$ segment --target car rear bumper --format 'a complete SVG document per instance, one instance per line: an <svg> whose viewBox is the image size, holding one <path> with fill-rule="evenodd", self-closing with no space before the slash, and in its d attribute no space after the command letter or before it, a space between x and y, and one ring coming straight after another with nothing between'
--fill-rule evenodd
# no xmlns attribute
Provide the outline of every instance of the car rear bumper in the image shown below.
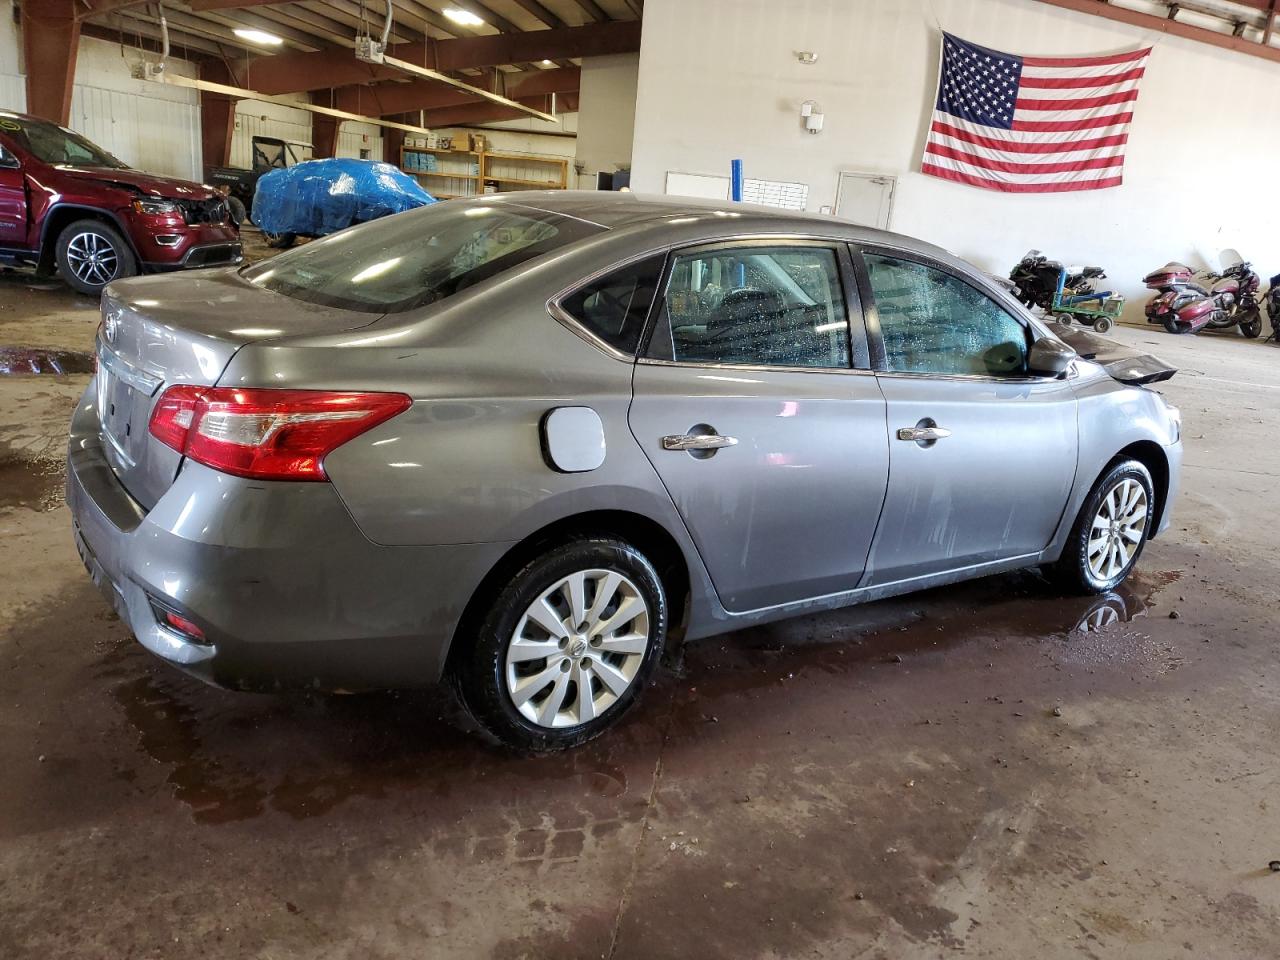
<svg viewBox="0 0 1280 960"><path fill-rule="evenodd" d="M208 682L243 690L301 686L323 689L362 689L423 686L438 681L459 618L474 589L510 545L497 543L425 547L384 547L372 543L361 535L330 483L249 482L188 462L152 511L144 512L119 482L102 453L92 386L74 414L69 450L66 494L78 551L94 581L147 650ZM207 643L197 643L159 623L156 605L176 611L203 629Z"/></svg>

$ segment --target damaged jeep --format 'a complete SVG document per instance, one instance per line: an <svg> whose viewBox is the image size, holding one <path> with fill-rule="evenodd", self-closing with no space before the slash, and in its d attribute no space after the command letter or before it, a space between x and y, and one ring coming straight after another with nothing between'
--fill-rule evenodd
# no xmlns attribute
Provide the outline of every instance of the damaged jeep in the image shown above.
<svg viewBox="0 0 1280 960"><path fill-rule="evenodd" d="M242 257L239 233L221 196L208 186L137 171L71 130L35 117L0 110L0 264L35 267L39 275L50 275L56 269L68 284L80 293L97 296L109 282L143 273L240 263Z"/></svg>

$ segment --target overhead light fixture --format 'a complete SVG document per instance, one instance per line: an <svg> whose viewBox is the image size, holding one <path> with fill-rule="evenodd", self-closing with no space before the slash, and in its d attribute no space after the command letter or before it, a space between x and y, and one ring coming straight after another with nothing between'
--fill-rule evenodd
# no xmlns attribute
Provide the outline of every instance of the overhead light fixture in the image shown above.
<svg viewBox="0 0 1280 960"><path fill-rule="evenodd" d="M234 28L233 33L238 37L249 42L266 46L276 46L284 43L282 38L268 32L251 28Z"/></svg>
<svg viewBox="0 0 1280 960"><path fill-rule="evenodd" d="M443 10L444 16L456 23L465 26L475 27L484 25L484 20L472 12L452 7L448 7Z"/></svg>
<svg viewBox="0 0 1280 960"><path fill-rule="evenodd" d="M548 59L544 59L540 61L542 66L550 67L554 65L552 60Z"/></svg>

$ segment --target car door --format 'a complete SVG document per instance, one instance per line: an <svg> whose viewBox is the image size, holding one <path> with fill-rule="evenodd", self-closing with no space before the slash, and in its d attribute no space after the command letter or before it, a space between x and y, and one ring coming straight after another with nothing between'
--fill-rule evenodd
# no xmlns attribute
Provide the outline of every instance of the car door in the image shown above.
<svg viewBox="0 0 1280 960"><path fill-rule="evenodd" d="M0 247L24 248L28 246L28 207L24 174L16 154L4 144L0 142Z"/></svg>
<svg viewBox="0 0 1280 960"><path fill-rule="evenodd" d="M861 577L883 499L888 465L884 399L870 370L848 250L842 243L763 240L731 242L677 250L671 254L647 345L635 367L630 427L675 502L725 607L737 613L855 588Z"/></svg>
<svg viewBox="0 0 1280 960"><path fill-rule="evenodd" d="M864 587L1039 554L1053 538L1069 494L1077 459L1077 402L1069 379L1030 375L1026 361L1034 332L1025 321L956 269L923 256L869 247L862 249L860 281L877 379L886 399L890 472L884 509L869 556Z"/></svg>

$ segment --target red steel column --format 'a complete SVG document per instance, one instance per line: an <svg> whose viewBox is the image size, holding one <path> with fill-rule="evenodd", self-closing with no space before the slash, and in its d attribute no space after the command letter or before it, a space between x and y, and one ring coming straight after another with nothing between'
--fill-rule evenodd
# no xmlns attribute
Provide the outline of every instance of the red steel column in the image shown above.
<svg viewBox="0 0 1280 960"><path fill-rule="evenodd" d="M75 13L74 0L30 0L21 4L21 29L26 75L27 113L65 125L69 122L70 109L80 29Z"/></svg>
<svg viewBox="0 0 1280 960"><path fill-rule="evenodd" d="M235 107L238 99L222 94L200 90L202 149L204 167L229 165L235 123ZM207 81L228 85L236 85L236 81L222 62L206 61L200 65L200 78Z"/></svg>

